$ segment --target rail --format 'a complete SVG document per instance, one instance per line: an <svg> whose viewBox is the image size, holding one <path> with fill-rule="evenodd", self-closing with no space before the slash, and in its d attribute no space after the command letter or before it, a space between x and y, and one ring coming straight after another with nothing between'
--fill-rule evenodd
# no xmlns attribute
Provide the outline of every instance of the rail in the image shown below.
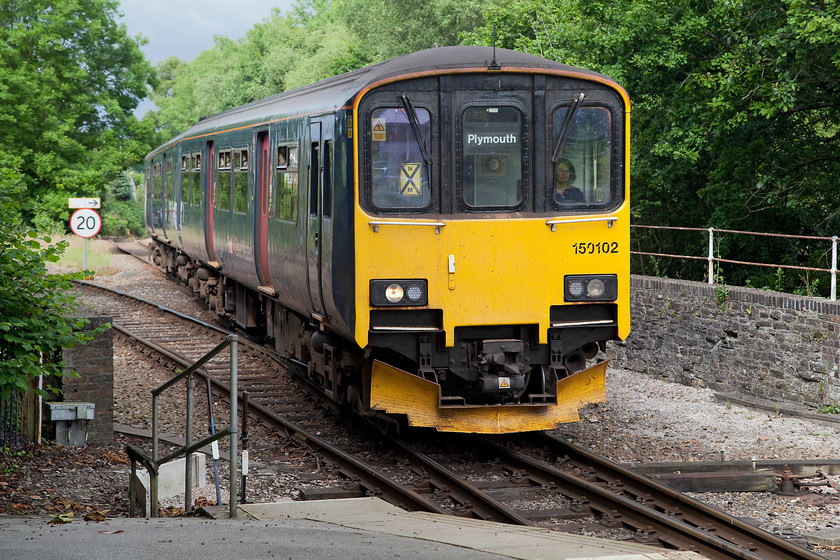
<svg viewBox="0 0 840 560"><path fill-rule="evenodd" d="M648 229L703 232L708 233L708 251L706 256L684 255L638 251L631 250L631 254L636 255L694 260L704 260L708 262L708 284L713 285L715 281L714 267L716 263L722 263L782 269L798 270L830 273L830 301L836 301L837 283L837 258L838 236L827 237L753 232L710 228L700 228L646 225L634 225L630 228L643 229ZM831 242L831 267L827 269L814 267L753 262L719 258L714 255L714 237L715 233L750 235L762 237L769 237Z"/></svg>
<svg viewBox="0 0 840 560"><path fill-rule="evenodd" d="M192 489L193 483L192 462L189 458L193 452L224 437L230 436L230 479L229 488L230 518L237 518L237 468L238 402L238 335L231 334L222 342L179 374L151 391L153 396L152 449L151 468L149 468L150 484L150 512L152 517L157 516L158 476L157 470L160 466L185 454L185 511L192 511ZM230 423L228 427L197 442L192 442L193 420L193 392L194 384L193 373L228 347L230 348ZM182 379L186 379L187 396L186 409L186 444L164 457L159 457L159 396L166 390Z"/></svg>

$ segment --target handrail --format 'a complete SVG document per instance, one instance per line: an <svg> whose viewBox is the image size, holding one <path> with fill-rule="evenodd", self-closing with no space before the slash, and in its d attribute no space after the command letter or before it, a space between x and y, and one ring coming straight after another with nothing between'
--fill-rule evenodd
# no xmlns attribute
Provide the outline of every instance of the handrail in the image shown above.
<svg viewBox="0 0 840 560"><path fill-rule="evenodd" d="M598 217L596 218L561 218L545 221L546 225L551 226L551 230L553 233L556 229L556 225L579 223L604 222L607 222L609 228L612 228L614 224L618 219L617 217Z"/></svg>
<svg viewBox="0 0 840 560"><path fill-rule="evenodd" d="M238 402L238 335L230 334L225 340L183 371L160 386L152 390L152 462L156 468L182 455L186 455L185 476L185 511L192 512L192 462L189 457L195 450L230 435L230 482L229 486L230 518L237 518L237 489L238 475L237 470ZM197 442L192 442L193 413L193 373L221 352L228 347L230 348L230 426ZM171 387L180 380L185 378L187 383L186 424L186 444L163 458L159 458L159 398L162 392ZM150 516L157 517L158 473L150 471Z"/></svg>
<svg viewBox="0 0 840 560"><path fill-rule="evenodd" d="M708 250L706 256L686 255L678 255L662 253L638 251L630 251L631 254L649 256L695 260L708 260L708 284L714 285L714 263L722 263L784 269L823 272L829 273L831 281L830 292L830 301L836 301L837 283L837 256L838 236L827 237L823 236L790 235L785 234L719 229L710 227L705 228L645 225L631 224L631 228L681 231L708 232ZM737 234L802 240L831 241L831 267L827 269L814 267L753 262L719 258L714 255L714 233Z"/></svg>
<svg viewBox="0 0 840 560"><path fill-rule="evenodd" d="M392 221L368 221L369 225L373 227L374 233L378 233L379 227L384 225L395 226L416 226L435 227L435 233L440 234L440 228L446 226L446 222L438 222Z"/></svg>

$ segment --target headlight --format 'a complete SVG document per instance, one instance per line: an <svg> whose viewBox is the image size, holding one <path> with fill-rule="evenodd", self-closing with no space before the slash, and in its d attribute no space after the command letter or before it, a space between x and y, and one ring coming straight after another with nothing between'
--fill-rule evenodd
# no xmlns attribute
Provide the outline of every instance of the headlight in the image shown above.
<svg viewBox="0 0 840 560"><path fill-rule="evenodd" d="M605 292L605 284L601 279L595 278L587 283L587 293L588 297L593 298L599 298L603 296Z"/></svg>
<svg viewBox="0 0 840 560"><path fill-rule="evenodd" d="M564 299L571 302L578 301L612 301L617 299L617 275L575 275L565 277Z"/></svg>
<svg viewBox="0 0 840 560"><path fill-rule="evenodd" d="M388 301L392 303L399 303L403 299L404 295L404 289L400 285L395 283L388 286L385 291L385 296Z"/></svg>
<svg viewBox="0 0 840 560"><path fill-rule="evenodd" d="M428 302L428 294L427 281L423 279L409 279L405 280L370 280L370 303L372 307L394 306L425 306Z"/></svg>

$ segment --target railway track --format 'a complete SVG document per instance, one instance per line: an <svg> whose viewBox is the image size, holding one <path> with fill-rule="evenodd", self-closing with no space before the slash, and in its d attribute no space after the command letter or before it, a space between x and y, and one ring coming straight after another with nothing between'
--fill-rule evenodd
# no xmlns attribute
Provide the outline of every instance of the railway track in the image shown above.
<svg viewBox="0 0 840 560"><path fill-rule="evenodd" d="M348 432L358 434L359 426L350 429L335 420L339 412L326 400L291 377L306 378L305 369L294 363L283 363L271 350L241 339L238 368L240 389L249 393L250 413L312 447L336 468L343 481L343 491L357 495L376 495L402 508L585 533L623 540L632 540L673 549L694 550L710 558L781 559L818 559L822 557L577 447L543 433L491 439L472 436L445 436L416 431L409 440L388 439L381 446L392 451L370 451L369 433L353 442L347 438ZM83 282L78 288L87 303L108 311L119 334L142 343L184 368L221 342L229 332L141 299ZM229 369L224 354L198 375L207 376L221 395L227 388Z"/></svg>
<svg viewBox="0 0 840 560"><path fill-rule="evenodd" d="M512 512L503 521L542 525L556 529L640 542L673 549L694 550L710 558L822 558L816 554L689 497L565 441L544 432L495 439L453 436L446 444L471 457L470 461L447 467L462 477L475 480L471 484L479 492L500 496L499 501ZM418 459L427 465L438 461L415 449ZM475 466L483 461L488 466L476 471ZM455 455L444 452L444 457Z"/></svg>

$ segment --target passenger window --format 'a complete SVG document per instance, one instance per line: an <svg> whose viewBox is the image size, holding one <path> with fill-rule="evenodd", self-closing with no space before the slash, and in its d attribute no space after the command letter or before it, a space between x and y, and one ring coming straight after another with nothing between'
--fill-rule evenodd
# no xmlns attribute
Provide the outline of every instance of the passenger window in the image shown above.
<svg viewBox="0 0 840 560"><path fill-rule="evenodd" d="M176 193L175 170L173 164L173 160L171 157L166 160L166 172L168 176L166 183L166 198L168 203L168 207L173 207L176 199Z"/></svg>
<svg viewBox="0 0 840 560"><path fill-rule="evenodd" d="M247 213L249 200L248 199L249 154L246 148L245 150L236 150L235 155L234 190L234 211L238 213Z"/></svg>
<svg viewBox="0 0 840 560"><path fill-rule="evenodd" d="M603 107L582 107L575 110L567 106L558 108L553 114L553 144L551 148L554 155L549 175L548 198L554 208L567 209L577 206L608 205L612 202L610 155L612 151L611 124L611 115L608 109Z"/></svg>
<svg viewBox="0 0 840 560"><path fill-rule="evenodd" d="M163 200L163 181L162 164L159 162L154 164L153 185L151 196L152 202L152 210L153 214L152 223L153 227L157 228L161 226L161 211Z"/></svg>
<svg viewBox="0 0 840 560"><path fill-rule="evenodd" d="M182 203L187 204L191 203L190 193L191 189L191 181L192 177L191 172L191 168L189 164L190 160L190 154L182 155L181 162L181 181Z"/></svg>
<svg viewBox="0 0 840 560"><path fill-rule="evenodd" d="M154 163L153 180L153 185L151 195L154 205L154 201L159 200L162 193L162 180L161 163Z"/></svg>
<svg viewBox="0 0 840 560"><path fill-rule="evenodd" d="M191 195L191 204L195 206L201 206L201 186L200 182L201 170L201 154L192 154Z"/></svg>
<svg viewBox="0 0 840 560"><path fill-rule="evenodd" d="M217 207L222 210L230 210L231 206L231 158L231 151L220 151L218 155L218 185L216 201Z"/></svg>
<svg viewBox="0 0 840 560"><path fill-rule="evenodd" d="M276 216L278 220L295 222L297 218L298 192L298 151L296 146L279 146L277 152L277 160L275 177L276 201Z"/></svg>
<svg viewBox="0 0 840 560"><path fill-rule="evenodd" d="M517 107L493 106L473 106L467 108L462 114L461 143L463 158L463 167L461 171L461 200L467 207L484 208L515 208L523 201L522 192L525 146L525 125L523 113Z"/></svg>
<svg viewBox="0 0 840 560"><path fill-rule="evenodd" d="M151 188L151 163L149 167L145 168L144 173L144 185L147 193L149 193L149 197L153 195Z"/></svg>
<svg viewBox="0 0 840 560"><path fill-rule="evenodd" d="M385 210L403 210L422 209L428 207L431 201L430 170L425 162L421 142L431 150L431 121L429 111L419 107L415 111L420 139L416 135L404 108L380 108L373 111L370 118L371 164L370 172L371 184L370 200L375 208Z"/></svg>

